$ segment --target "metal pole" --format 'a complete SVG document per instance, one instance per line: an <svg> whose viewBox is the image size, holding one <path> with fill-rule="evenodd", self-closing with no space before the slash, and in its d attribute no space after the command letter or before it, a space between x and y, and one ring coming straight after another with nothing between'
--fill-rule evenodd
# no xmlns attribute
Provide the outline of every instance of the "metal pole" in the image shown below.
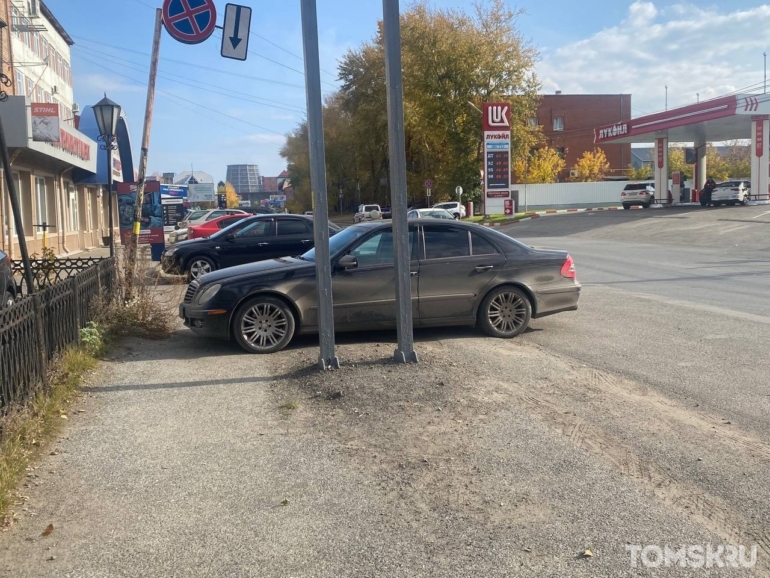
<svg viewBox="0 0 770 578"><path fill-rule="evenodd" d="M115 253L114 236L113 211L112 184L112 150L111 143L107 143L108 145L106 152L107 162L107 184L108 206L108 223L110 235L109 236L110 242L109 240L110 257L114 257Z"/></svg>
<svg viewBox="0 0 770 578"><path fill-rule="evenodd" d="M384 32L389 139L390 179L393 235L394 243L395 293L397 304L397 336L398 346L394 354L395 361L403 363L419 361L414 349L413 332L411 280L407 210L407 191L404 117L399 4L398 0L383 0L383 28Z"/></svg>
<svg viewBox="0 0 770 578"><path fill-rule="evenodd" d="M126 250L126 299L130 299L132 290L135 273L138 242L141 225L142 204L144 197L145 180L152 121L159 52L162 28L162 9L156 9L156 16L151 59L147 93L141 150L138 174L138 180L132 234Z"/></svg>
<svg viewBox="0 0 770 578"><path fill-rule="evenodd" d="M765 52L763 53L764 61L764 92L766 95L767 91L767 53Z"/></svg>
<svg viewBox="0 0 770 578"><path fill-rule="evenodd" d="M320 351L318 363L322 369L339 368L339 361L335 354L333 302L329 240L328 209L321 89L316 0L301 0L301 12L305 69L310 168L313 208L316 277L318 292L318 320Z"/></svg>
<svg viewBox="0 0 770 578"><path fill-rule="evenodd" d="M665 109L667 112L668 108L668 101L667 99L668 87L666 84L665 89Z"/></svg>

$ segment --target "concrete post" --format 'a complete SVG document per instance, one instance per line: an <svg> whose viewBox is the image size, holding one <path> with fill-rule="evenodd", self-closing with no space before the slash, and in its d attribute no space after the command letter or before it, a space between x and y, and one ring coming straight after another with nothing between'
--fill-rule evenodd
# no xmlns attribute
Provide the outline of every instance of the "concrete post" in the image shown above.
<svg viewBox="0 0 770 578"><path fill-rule="evenodd" d="M668 138L664 137L656 138L654 157L654 177L655 197L657 202L664 204L668 203Z"/></svg>
<svg viewBox="0 0 770 578"><path fill-rule="evenodd" d="M757 118L752 121L751 171L751 196L752 200L756 200L765 201L769 200L770 186L769 142L770 136L770 120L767 118Z"/></svg>

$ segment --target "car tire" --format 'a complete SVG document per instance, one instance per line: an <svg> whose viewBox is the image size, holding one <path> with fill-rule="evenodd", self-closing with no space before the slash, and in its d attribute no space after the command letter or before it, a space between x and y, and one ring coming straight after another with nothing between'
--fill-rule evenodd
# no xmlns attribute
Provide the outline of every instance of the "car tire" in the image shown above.
<svg viewBox="0 0 770 578"><path fill-rule="evenodd" d="M650 198L649 205L654 205L656 202L654 196Z"/></svg>
<svg viewBox="0 0 770 578"><path fill-rule="evenodd" d="M629 205L625 203L623 203L623 208L624 210L628 210L630 209L630 205Z"/></svg>
<svg viewBox="0 0 770 578"><path fill-rule="evenodd" d="M0 304L0 308L9 308L15 303L15 299L13 294L8 291L4 291L2 298L2 302Z"/></svg>
<svg viewBox="0 0 770 578"><path fill-rule="evenodd" d="M263 354L273 353L284 349L294 336L296 324L293 312L287 303L276 297L266 295L252 298L245 302L237 311L233 319L232 330L233 335L238 345L248 353Z"/></svg>
<svg viewBox="0 0 770 578"><path fill-rule="evenodd" d="M454 213L453 216L455 220L460 220L460 215L458 213Z"/></svg>
<svg viewBox="0 0 770 578"><path fill-rule="evenodd" d="M749 203L749 196L747 195L745 195L742 200L741 203L743 206L747 206Z"/></svg>
<svg viewBox="0 0 770 578"><path fill-rule="evenodd" d="M713 207L715 207L716 208L721 206L721 202L712 202Z"/></svg>
<svg viewBox="0 0 770 578"><path fill-rule="evenodd" d="M217 270L217 265L211 258L203 256L195 256L188 260L187 271L188 281L197 280L205 274Z"/></svg>
<svg viewBox="0 0 770 578"><path fill-rule="evenodd" d="M647 209L650 208L650 203L643 203L642 205L642 209L643 208Z"/></svg>
<svg viewBox="0 0 770 578"><path fill-rule="evenodd" d="M524 292L516 287L504 286L493 290L485 297L479 309L477 326L485 333L493 337L504 338L512 338L524 332L528 326L531 319L532 307L530 300Z"/></svg>

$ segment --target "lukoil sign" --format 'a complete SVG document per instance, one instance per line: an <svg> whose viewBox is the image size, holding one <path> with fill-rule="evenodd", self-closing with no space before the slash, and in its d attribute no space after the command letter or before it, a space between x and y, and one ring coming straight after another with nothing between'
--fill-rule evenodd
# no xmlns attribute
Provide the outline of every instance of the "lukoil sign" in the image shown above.
<svg viewBox="0 0 770 578"><path fill-rule="evenodd" d="M628 133L628 127L627 123L619 123L610 127L604 128L599 130L598 138L603 139L615 137L624 135Z"/></svg>

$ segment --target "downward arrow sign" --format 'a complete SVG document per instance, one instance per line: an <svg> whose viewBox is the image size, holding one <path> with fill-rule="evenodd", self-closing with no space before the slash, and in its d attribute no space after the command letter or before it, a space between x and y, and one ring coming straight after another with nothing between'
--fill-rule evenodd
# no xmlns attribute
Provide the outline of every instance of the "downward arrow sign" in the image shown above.
<svg viewBox="0 0 770 578"><path fill-rule="evenodd" d="M231 43L234 49L239 45L242 40L239 36L240 30L241 6L236 6L235 20L233 34L230 38Z"/></svg>

